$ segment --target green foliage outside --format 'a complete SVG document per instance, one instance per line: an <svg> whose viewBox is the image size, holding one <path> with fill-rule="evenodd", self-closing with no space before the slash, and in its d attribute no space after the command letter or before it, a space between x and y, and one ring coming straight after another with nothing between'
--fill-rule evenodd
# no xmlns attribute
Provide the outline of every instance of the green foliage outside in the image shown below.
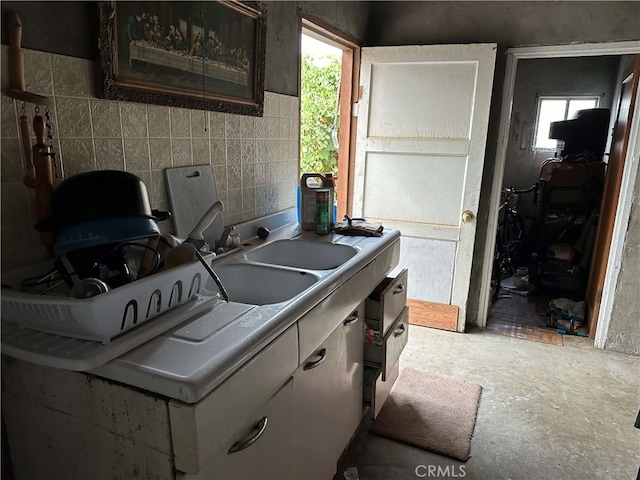
<svg viewBox="0 0 640 480"><path fill-rule="evenodd" d="M310 172L332 172L337 175L337 168L338 150L334 147L332 139L332 130L338 128L338 121L337 96L339 89L341 73L341 62L339 58L326 57L332 59L329 65L318 66L314 65L314 57L305 53L302 57L301 86L301 132L300 165L301 173Z"/></svg>

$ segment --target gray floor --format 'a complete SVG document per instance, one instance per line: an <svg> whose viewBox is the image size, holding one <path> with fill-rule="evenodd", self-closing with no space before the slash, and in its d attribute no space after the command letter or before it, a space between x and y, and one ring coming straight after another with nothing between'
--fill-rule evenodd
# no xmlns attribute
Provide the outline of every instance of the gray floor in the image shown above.
<svg viewBox="0 0 640 480"><path fill-rule="evenodd" d="M483 388L469 460L463 463L379 437L368 432L369 421L365 422L339 467L335 480L341 480L347 467L357 467L360 480L394 480L424 478L506 479L560 479L567 480L598 479L635 479L640 465L640 430L633 427L640 404L640 358L592 348L592 340L576 337L565 337L565 347L558 347L479 331L461 334L410 325L410 340L401 358L401 365L479 383Z"/></svg>

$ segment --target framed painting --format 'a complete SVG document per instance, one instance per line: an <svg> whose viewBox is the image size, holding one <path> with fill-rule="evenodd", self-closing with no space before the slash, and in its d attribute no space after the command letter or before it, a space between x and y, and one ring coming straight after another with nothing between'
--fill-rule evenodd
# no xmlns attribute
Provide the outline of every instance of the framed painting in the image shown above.
<svg viewBox="0 0 640 480"><path fill-rule="evenodd" d="M100 52L102 72L102 94L105 99L129 101L259 116L263 114L264 94L264 70L266 34L266 6L260 2L227 0L223 1L110 1L101 3L100 16Z"/></svg>

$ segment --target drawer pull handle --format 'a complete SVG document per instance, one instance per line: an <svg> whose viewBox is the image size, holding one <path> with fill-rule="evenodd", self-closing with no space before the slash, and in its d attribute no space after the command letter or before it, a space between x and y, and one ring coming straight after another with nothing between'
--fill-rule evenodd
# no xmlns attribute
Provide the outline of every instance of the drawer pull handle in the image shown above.
<svg viewBox="0 0 640 480"><path fill-rule="evenodd" d="M398 337L402 335L406 330L406 328L404 324L400 324L394 332L394 337Z"/></svg>
<svg viewBox="0 0 640 480"><path fill-rule="evenodd" d="M397 295L403 293L404 291L404 286L402 285L400 285L396 287L393 292L393 295Z"/></svg>
<svg viewBox="0 0 640 480"><path fill-rule="evenodd" d="M259 439L266 429L267 425L268 418L269 417L265 416L257 423L256 428L256 432L252 434L249 438L245 440L241 440L237 442L228 450L228 454L232 454L243 450L249 447L255 443Z"/></svg>
<svg viewBox="0 0 640 480"><path fill-rule="evenodd" d="M322 348L317 354L320 358L317 360L310 362L306 363L302 370L309 370L318 367L321 363L325 361L326 357L326 348Z"/></svg>
<svg viewBox="0 0 640 480"><path fill-rule="evenodd" d="M343 321L343 326L349 326L357 322L359 318L359 311L354 311L353 314L346 318L344 322Z"/></svg>

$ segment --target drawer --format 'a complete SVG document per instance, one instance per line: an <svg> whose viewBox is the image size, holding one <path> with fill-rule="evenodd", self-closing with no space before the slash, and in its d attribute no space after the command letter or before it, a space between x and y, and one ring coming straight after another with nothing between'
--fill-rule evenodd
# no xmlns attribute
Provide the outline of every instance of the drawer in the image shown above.
<svg viewBox="0 0 640 480"><path fill-rule="evenodd" d="M378 415L389 394L391 389L398 377L399 371L399 362L396 363L390 370L385 381L382 378L382 368L375 366L365 365L364 379L363 402L370 405L370 416L374 420Z"/></svg>
<svg viewBox="0 0 640 480"><path fill-rule="evenodd" d="M294 427L293 406L294 396L293 379L290 379L267 403L256 410L244 426L240 428L224 447L220 449L197 474L184 474L177 472L176 479L181 480L222 480L271 479L276 480L295 479L291 454L294 448L293 431Z"/></svg>
<svg viewBox="0 0 640 480"><path fill-rule="evenodd" d="M339 287L331 294L298 320L299 336L299 358L301 363L314 353L321 343L326 340L335 329L339 325L358 308L363 299L368 295L382 277L375 279L375 262L371 262Z"/></svg>
<svg viewBox="0 0 640 480"><path fill-rule="evenodd" d="M383 279L388 273L398 265L400 257L400 237L396 241L376 257L375 266L375 278Z"/></svg>
<svg viewBox="0 0 640 480"><path fill-rule="evenodd" d="M379 365L382 367L382 379L386 380L394 366L397 362L408 340L408 332L409 306L404 308L394 324L390 327L388 332L379 343L371 343L365 342L364 355L365 363ZM375 325L375 321L371 322L367 320L368 326Z"/></svg>
<svg viewBox="0 0 640 480"><path fill-rule="evenodd" d="M396 278L385 278L369 296L365 303L365 317L368 319L377 320L380 325L380 331L383 337L388 333L389 329L405 306L407 297L407 288L408 270L404 268Z"/></svg>
<svg viewBox="0 0 640 480"><path fill-rule="evenodd" d="M248 422L253 421L255 413L289 380L298 365L298 339L297 326L293 325L208 395L196 404L187 404L175 400L169 401L169 413L172 443L174 452L175 467L178 471L195 474L221 450L227 451L230 444L237 440L236 436Z"/></svg>

